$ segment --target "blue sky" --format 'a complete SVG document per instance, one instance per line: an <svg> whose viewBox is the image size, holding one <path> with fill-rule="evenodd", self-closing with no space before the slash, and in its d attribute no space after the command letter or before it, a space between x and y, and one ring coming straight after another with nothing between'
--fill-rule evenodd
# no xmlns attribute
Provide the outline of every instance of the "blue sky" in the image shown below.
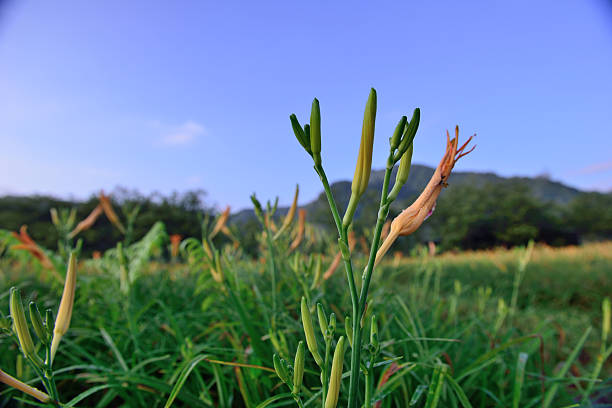
<svg viewBox="0 0 612 408"><path fill-rule="evenodd" d="M587 190L612 190L612 7L603 0L566 1L400 2L224 2L76 1L38 2L25 0L0 3L0 193L50 193L60 196L85 197L101 188L109 190L119 185L149 193L207 189L211 204L246 208L252 191L264 199L280 195L282 203L289 203L295 183L301 186L302 202L313 199L322 189L309 159L293 137L288 117L294 111L304 123L314 96L321 102L324 164L330 180L349 179L354 172L364 108L370 86L378 90L377 136L373 163L378 169L384 165L387 140L400 116L420 106L423 120L415 142L414 163L437 165L444 148L444 131L459 124L463 138L477 132L477 150L459 162L456 170L492 171L505 176L550 174L551 178Z"/></svg>

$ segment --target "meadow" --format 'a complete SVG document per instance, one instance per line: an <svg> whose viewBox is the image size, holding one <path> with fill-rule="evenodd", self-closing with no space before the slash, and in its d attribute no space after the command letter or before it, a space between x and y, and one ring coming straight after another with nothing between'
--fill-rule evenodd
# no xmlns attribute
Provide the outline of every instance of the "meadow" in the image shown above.
<svg viewBox="0 0 612 408"><path fill-rule="evenodd" d="M189 239L168 263L165 250L173 251L161 227L148 237L148 247L127 256L141 268L127 292L122 290L115 249L101 258L80 261L72 324L58 352L55 374L59 392L67 406L267 406L283 406L295 404L273 369L272 356L275 352L291 363L299 340L305 339L299 314L301 296L306 296L311 305L321 301L324 310L335 313L338 333L345 333L344 323L350 301L340 267L325 280L334 252L320 258L289 251L293 237L273 246L279 256L273 272L268 268L269 253L263 247L260 259L243 258L230 244L221 252L225 260L221 276L199 258L204 247ZM577 406L586 390L592 385L590 402L610 394L610 361L594 376L602 343L602 300L612 292L612 243L595 243L577 247L555 248L536 246L527 262L525 248L495 250L431 256L424 247L410 256L391 256L377 269L368 310L375 310L379 325L381 364L373 369L374 399L382 406L435 406L429 394L433 387L440 390L438 406L541 406L548 397L550 406ZM1 258L0 307L3 317L8 315L9 286L18 286L27 302L34 299L41 309L57 309L62 287L55 277L29 254L17 251ZM1 337L0 368L33 385L39 384L31 367L26 364L12 335ZM315 363L307 357L304 378L305 406L319 406L320 385ZM1 391L2 406L31 405L33 400L7 387ZM366 256L357 251L356 265L364 264Z"/></svg>
<svg viewBox="0 0 612 408"><path fill-rule="evenodd" d="M298 209L298 188L287 214L277 214L278 200L262 204L254 194L251 198L259 227L255 256L244 248L239 228L228 225L229 208L214 218L202 217L201 238L168 235L164 224L158 221L137 241L133 230L140 208L125 206L117 214L110 198L102 193L94 210L77 224L75 209L52 209L50 215L58 238L55 250L39 246L24 226L18 231L0 230L0 381L9 386L0 390L0 406L105 407L277 407L286 406L334 408L447 407L603 407L611 404L610 294L612 290L612 242L589 243L578 247L553 248L531 242L521 247L474 252L436 254L436 245L416 246L409 255L396 251L392 243L414 233L433 212L457 160L474 150L468 148L471 137L460 146L458 126L452 139L448 133L443 157L420 196L390 222L389 209L410 174L413 141L419 125L420 109L400 120L391 138L375 225L358 236L351 223L370 179L377 93L372 88L367 101L355 174L346 208L340 212L322 165L319 101L313 100L310 123L302 126L294 114L290 118L296 138L312 160L323 186L338 236L306 222L305 209ZM115 246L86 257L81 233L92 228L103 215L122 236Z"/></svg>

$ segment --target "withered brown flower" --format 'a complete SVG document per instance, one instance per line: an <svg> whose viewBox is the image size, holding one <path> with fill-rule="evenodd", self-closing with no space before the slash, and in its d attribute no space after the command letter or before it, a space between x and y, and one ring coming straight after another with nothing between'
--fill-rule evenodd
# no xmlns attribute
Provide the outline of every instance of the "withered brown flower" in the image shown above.
<svg viewBox="0 0 612 408"><path fill-rule="evenodd" d="M439 195L442 189L447 186L448 179L455 164L459 159L473 151L476 146L473 146L470 150L463 152L474 136L472 136L460 147L458 147L458 135L459 131L458 126L455 129L455 136L452 140L447 130L447 141L445 154L433 174L429 182L416 201L397 216L391 224L389 235L385 239L376 254L376 264L378 264L395 240L400 236L404 236L409 235L416 231L422 224L433 212Z"/></svg>

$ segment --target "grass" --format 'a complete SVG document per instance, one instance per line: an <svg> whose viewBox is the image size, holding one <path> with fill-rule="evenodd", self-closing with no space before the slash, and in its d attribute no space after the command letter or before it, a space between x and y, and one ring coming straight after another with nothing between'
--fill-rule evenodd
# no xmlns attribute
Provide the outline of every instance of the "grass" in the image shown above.
<svg viewBox="0 0 612 408"><path fill-rule="evenodd" d="M581 400L581 394L588 386L601 343L601 300L612 292L612 242L559 249L536 247L519 288L517 310L509 311L520 250L500 250L395 260L384 261L375 272L364 327L368 327L372 311L376 312L382 360L368 369L373 383L372 401L382 406L448 407L539 406L571 406ZM207 265L188 261L189 255L183 251L183 262L170 263L148 260L126 295L115 272L92 260L81 262L72 322L56 357L55 374L59 393L67 406L122 406L141 407L188 406L248 407L296 405L272 368L273 352L290 363L304 335L299 317L300 299L305 295L316 317L313 306L320 301L327 313L335 312L337 321L336 338L345 334L344 321L351 302L340 269L315 289L311 289L315 263L298 252L279 257L271 270L269 249L263 249L259 260L250 260L229 249L223 252L223 282L214 280ZM9 286L19 286L26 301L36 300L41 309L57 307L62 288L34 262L15 261L7 258L0 261L0 310L7 315ZM19 356L17 345L9 336L0 339L0 368L36 385L34 374ZM319 370L308 353L301 396L305 406L321 406ZM0 407L34 403L8 388L0 391ZM345 405L348 382L347 357L338 407ZM599 380L609 379L612 372L610 362L604 362ZM281 241L272 248L278 254L288 253L289 242ZM599 381L593 387L594 396L601 395L610 384ZM356 271L364 266L365 257L356 256ZM324 271L332 257L325 257L322 266ZM326 350L321 341L318 350Z"/></svg>

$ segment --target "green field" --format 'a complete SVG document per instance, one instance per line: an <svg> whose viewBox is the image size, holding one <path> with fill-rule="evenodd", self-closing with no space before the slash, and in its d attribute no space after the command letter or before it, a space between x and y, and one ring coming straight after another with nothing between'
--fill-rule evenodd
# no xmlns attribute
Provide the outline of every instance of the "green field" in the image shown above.
<svg viewBox="0 0 612 408"><path fill-rule="evenodd" d="M272 407L296 405L289 391L273 371L272 357L275 352L291 364L299 341L305 339L299 312L300 299L305 296L316 319L315 303L320 302L327 313L335 313L337 324L335 339L345 334L344 320L351 307L342 266L327 279L317 278L317 269L325 272L334 253L322 256L320 266L315 258L289 249L292 238L279 239L269 248L262 237L261 257L251 260L229 244L220 251L219 263L208 262L202 244L194 239L183 241L180 253L169 262L164 256L168 243L161 227L139 242L125 249L123 257L111 249L99 259L80 259L74 308L70 329L62 341L53 367L61 401L69 406L121 406L140 407L175 406L204 407L257 406L267 400ZM594 406L597 398L610 400L610 361L593 379L598 354L602 352L602 300L612 292L612 242L557 249L537 246L524 269L518 267L527 250L520 249L428 256L425 250L413 257L389 258L375 270L364 325L367 356L371 316L375 312L378 323L380 354L366 381L372 381L371 401L383 407L461 407L501 407L578 406L591 384L591 396L580 406ZM8 249L0 262L0 311L8 316L10 286L20 288L25 304L34 299L40 308L57 310L63 284L27 252ZM0 369L41 389L32 368L24 361L14 336L0 337ZM301 398L304 406L321 406L319 371L308 351ZM8 387L0 392L0 406L33 405L35 400ZM347 351L338 407L345 405L349 355ZM366 257L358 253L353 257L356 272L363 268ZM321 354L325 343L315 322Z"/></svg>

